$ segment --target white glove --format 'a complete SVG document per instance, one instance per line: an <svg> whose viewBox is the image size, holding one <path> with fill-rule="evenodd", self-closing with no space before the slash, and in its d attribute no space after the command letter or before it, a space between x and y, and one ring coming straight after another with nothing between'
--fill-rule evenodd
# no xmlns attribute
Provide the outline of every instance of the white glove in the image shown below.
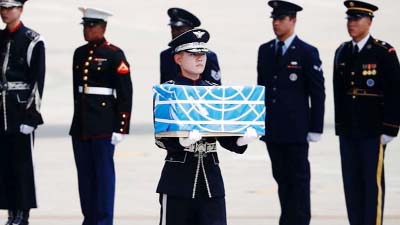
<svg viewBox="0 0 400 225"><path fill-rule="evenodd" d="M186 138L179 138L179 142L183 147L187 147L193 144L202 139L202 134L197 130L193 130L189 132L189 136Z"/></svg>
<svg viewBox="0 0 400 225"><path fill-rule="evenodd" d="M112 135L111 140L111 144L116 145L122 141L124 139L125 135L126 134L117 133L113 132Z"/></svg>
<svg viewBox="0 0 400 225"><path fill-rule="evenodd" d="M321 139L322 134L321 133L317 133L309 132L307 135L307 141L310 142L317 142L321 140Z"/></svg>
<svg viewBox="0 0 400 225"><path fill-rule="evenodd" d="M22 124L20 126L20 132L26 135L31 134L34 130L35 128L28 125Z"/></svg>
<svg viewBox="0 0 400 225"><path fill-rule="evenodd" d="M249 143L258 139L259 139L259 137L255 129L251 127L248 127L243 137L239 137L237 140L236 144L239 146L243 146L249 144Z"/></svg>
<svg viewBox="0 0 400 225"><path fill-rule="evenodd" d="M381 136L381 143L384 145L388 144L390 142L394 139L394 137L383 134Z"/></svg>

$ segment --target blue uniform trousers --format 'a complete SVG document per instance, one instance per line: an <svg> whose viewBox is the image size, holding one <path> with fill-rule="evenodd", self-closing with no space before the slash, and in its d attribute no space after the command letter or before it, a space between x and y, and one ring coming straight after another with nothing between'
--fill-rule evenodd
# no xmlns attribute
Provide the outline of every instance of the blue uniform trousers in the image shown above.
<svg viewBox="0 0 400 225"><path fill-rule="evenodd" d="M115 174L113 157L114 153L114 145L111 144L110 138L106 138L90 140L82 140L73 137L72 139L75 159L77 169L80 199L81 207L84 218L83 225L112 225L113 223L114 200L115 190Z"/></svg>
<svg viewBox="0 0 400 225"><path fill-rule="evenodd" d="M310 200L310 167L308 159L308 155L309 143L278 143L266 142L267 147L271 161L273 176L278 185L278 192L281 208L281 214L279 224L282 225L309 225L311 217Z"/></svg>
<svg viewBox="0 0 400 225"><path fill-rule="evenodd" d="M380 141L380 137L360 138L355 138L340 136L340 147L342 171L348 218L351 225L378 225L382 224L385 191L384 172L384 167L383 163L384 159L384 152L385 146L381 145Z"/></svg>
<svg viewBox="0 0 400 225"><path fill-rule="evenodd" d="M192 198L187 198L171 196L164 194L160 194L161 213L160 217L160 221L159 225L227 225L226 214L225 197L216 197L210 198L206 197L191 199Z"/></svg>

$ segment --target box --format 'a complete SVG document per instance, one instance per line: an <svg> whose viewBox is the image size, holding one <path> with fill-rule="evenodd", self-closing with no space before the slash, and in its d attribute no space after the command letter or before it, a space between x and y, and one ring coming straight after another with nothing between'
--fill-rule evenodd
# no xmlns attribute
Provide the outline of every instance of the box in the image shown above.
<svg viewBox="0 0 400 225"><path fill-rule="evenodd" d="M197 129L205 136L243 136L247 128L251 127L255 129L259 135L265 135L265 88L262 86L191 86L168 84L162 84L153 86L154 96L154 128L156 137L187 137L189 131Z"/></svg>

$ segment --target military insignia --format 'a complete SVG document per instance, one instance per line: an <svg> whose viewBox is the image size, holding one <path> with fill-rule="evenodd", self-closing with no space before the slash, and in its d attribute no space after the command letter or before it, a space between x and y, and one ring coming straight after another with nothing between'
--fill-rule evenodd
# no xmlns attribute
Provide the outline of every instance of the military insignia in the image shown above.
<svg viewBox="0 0 400 225"><path fill-rule="evenodd" d="M274 46L274 44L272 44L271 43L270 48L273 48Z"/></svg>
<svg viewBox="0 0 400 225"><path fill-rule="evenodd" d="M27 32L25 33L28 38L33 41L34 40L38 39L40 35L36 32L32 30L28 29L30 30L25 31Z"/></svg>
<svg viewBox="0 0 400 225"><path fill-rule="evenodd" d="M108 60L109 59L101 58L94 58L93 60L97 62L104 62Z"/></svg>
<svg viewBox="0 0 400 225"><path fill-rule="evenodd" d="M289 64L294 65L298 65L298 62L297 61L293 61Z"/></svg>
<svg viewBox="0 0 400 225"><path fill-rule="evenodd" d="M295 82L298 78L297 74L293 73L289 75L289 79L294 82L294 80Z"/></svg>
<svg viewBox="0 0 400 225"><path fill-rule="evenodd" d="M372 79L368 79L367 82L366 81L368 87L373 87L375 85L375 81Z"/></svg>
<svg viewBox="0 0 400 225"><path fill-rule="evenodd" d="M372 75L374 75L374 77L377 73L378 72L374 69L373 71L372 69Z"/></svg>
<svg viewBox="0 0 400 225"><path fill-rule="evenodd" d="M388 51L389 53L394 52L395 52L395 49L394 48L390 48Z"/></svg>
<svg viewBox="0 0 400 225"><path fill-rule="evenodd" d="M367 49L371 49L372 47L371 43L370 45L369 43L366 47Z"/></svg>
<svg viewBox="0 0 400 225"><path fill-rule="evenodd" d="M368 74L366 70L363 70L362 75L365 76Z"/></svg>
<svg viewBox="0 0 400 225"><path fill-rule="evenodd" d="M322 71L322 65L320 66L315 65L314 64L313 69L317 71Z"/></svg>
<svg viewBox="0 0 400 225"><path fill-rule="evenodd" d="M206 33L202 31L196 31L192 33L199 39Z"/></svg>
<svg viewBox="0 0 400 225"><path fill-rule="evenodd" d="M296 46L292 46L291 49L296 49Z"/></svg>
<svg viewBox="0 0 400 225"><path fill-rule="evenodd" d="M220 80L221 79L221 75L220 71L211 70L211 77L215 80Z"/></svg>
<svg viewBox="0 0 400 225"><path fill-rule="evenodd" d="M129 73L130 72L129 67L124 61L121 61L120 65L118 66L117 71L118 74L125 75Z"/></svg>

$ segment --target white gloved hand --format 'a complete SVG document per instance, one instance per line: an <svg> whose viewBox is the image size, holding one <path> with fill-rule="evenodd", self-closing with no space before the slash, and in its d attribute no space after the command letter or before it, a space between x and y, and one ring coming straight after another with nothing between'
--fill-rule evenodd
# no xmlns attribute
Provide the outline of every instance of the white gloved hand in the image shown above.
<svg viewBox="0 0 400 225"><path fill-rule="evenodd" d="M258 139L259 139L259 137L255 129L251 127L248 127L243 137L239 137L237 140L236 144L239 146L243 146L249 144L249 143Z"/></svg>
<svg viewBox="0 0 400 225"><path fill-rule="evenodd" d="M310 142L317 142L321 140L321 139L322 134L321 133L317 133L309 132L307 135L307 141Z"/></svg>
<svg viewBox="0 0 400 225"><path fill-rule="evenodd" d="M35 128L25 124L21 124L20 127L20 132L26 135L31 134L33 132Z"/></svg>
<svg viewBox="0 0 400 225"><path fill-rule="evenodd" d="M122 141L124 139L125 135L126 134L117 133L113 132L112 135L111 140L111 144L116 145Z"/></svg>
<svg viewBox="0 0 400 225"><path fill-rule="evenodd" d="M381 136L381 142L384 146L385 145L392 141L394 138L393 136L390 136L383 134Z"/></svg>
<svg viewBox="0 0 400 225"><path fill-rule="evenodd" d="M183 147L187 147L193 144L202 139L202 134L197 130L193 130L189 132L189 136L186 138L179 138L179 142Z"/></svg>

